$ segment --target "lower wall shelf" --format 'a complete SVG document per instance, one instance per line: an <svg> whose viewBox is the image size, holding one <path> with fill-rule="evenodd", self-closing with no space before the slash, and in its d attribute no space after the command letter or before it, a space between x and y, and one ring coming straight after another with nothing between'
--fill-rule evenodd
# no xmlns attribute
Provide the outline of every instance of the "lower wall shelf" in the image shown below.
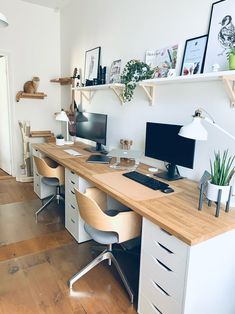
<svg viewBox="0 0 235 314"><path fill-rule="evenodd" d="M19 91L16 95L16 101L19 102L20 98L26 98L39 99L43 99L48 96L42 92L34 93L26 93L22 91Z"/></svg>

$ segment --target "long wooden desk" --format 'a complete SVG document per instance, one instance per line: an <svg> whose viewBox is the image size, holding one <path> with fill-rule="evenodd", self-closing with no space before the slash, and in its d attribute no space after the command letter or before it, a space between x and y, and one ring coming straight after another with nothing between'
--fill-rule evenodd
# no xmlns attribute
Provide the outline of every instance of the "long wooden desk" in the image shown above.
<svg viewBox="0 0 235 314"><path fill-rule="evenodd" d="M127 206L138 213L143 217L139 290L138 309L138 314L235 314L235 301L234 297L235 285L235 273L234 269L235 261L234 249L235 245L235 210L225 213L222 209L219 218L215 218L215 206L209 208L205 201L202 212L197 210L198 206L199 191L197 187L197 183L186 179L175 181L169 184L176 191L171 194L164 194L159 191L149 192L147 188L122 176L121 171L112 169L107 165L85 163L89 153L82 149L87 145L81 144L59 147L54 144L34 144L33 148L48 156L66 168L66 173L73 175L82 182L88 183L101 189L114 199ZM83 154L79 157L72 157L63 149L73 149ZM140 165L137 170L144 173L148 173L148 166ZM80 224L80 230L84 228ZM78 243L80 238L85 239L79 236ZM69 226L65 227L69 230Z"/></svg>
<svg viewBox="0 0 235 314"><path fill-rule="evenodd" d="M50 143L45 143L41 144L33 144L34 148L40 151L68 169L70 169L83 178L91 182L96 186L141 215L145 217L161 227L189 245L193 245L235 228L235 211L231 210L228 214L221 210L219 219L214 216L215 212L215 206L209 208L205 201L202 212L197 210L198 206L199 192L197 187L197 183L186 179L170 182L170 186L176 190L180 190L180 192L165 195L155 199L136 201L123 194L113 189L108 185L99 181L96 177L97 174L102 174L118 171L112 169L107 165L86 163L86 158L91 154L82 149L87 145L81 144L70 146L64 146L60 147ZM76 150L85 156L74 157L63 151L70 148ZM139 165L138 170L144 173L148 173L148 166L144 165Z"/></svg>

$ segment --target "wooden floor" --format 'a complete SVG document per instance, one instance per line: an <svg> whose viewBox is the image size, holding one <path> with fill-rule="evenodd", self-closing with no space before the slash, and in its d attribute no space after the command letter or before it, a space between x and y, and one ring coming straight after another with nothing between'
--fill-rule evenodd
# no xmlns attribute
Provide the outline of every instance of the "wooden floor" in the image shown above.
<svg viewBox="0 0 235 314"><path fill-rule="evenodd" d="M39 217L39 223L35 223L34 214L35 210L40 207L41 203L36 197L32 190L32 183L17 183L13 180L0 180L0 276L1 280L0 287L0 314L7 314L47 313L106 314L126 313L131 314L136 313L135 306L131 305L127 294L113 266L109 267L105 262L99 265L74 284L73 292L69 290L66 283L71 276L84 266L99 253L94 254L90 248L95 243L90 241L79 245L64 228L64 208L55 204L42 213ZM119 252L116 256L124 270L128 273L128 278L135 292L135 304L137 300L138 266L139 260L137 248L132 252L137 254L127 254Z"/></svg>
<svg viewBox="0 0 235 314"><path fill-rule="evenodd" d="M12 177L11 176L0 168L0 180L8 179Z"/></svg>

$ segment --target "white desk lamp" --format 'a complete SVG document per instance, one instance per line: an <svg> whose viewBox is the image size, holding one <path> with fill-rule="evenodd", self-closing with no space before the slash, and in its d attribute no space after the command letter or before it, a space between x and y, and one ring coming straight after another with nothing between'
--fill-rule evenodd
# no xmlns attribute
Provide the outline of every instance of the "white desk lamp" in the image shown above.
<svg viewBox="0 0 235 314"><path fill-rule="evenodd" d="M69 119L65 111L62 108L61 112L56 115L56 119L57 121L61 121L66 122L66 139L65 144L70 145L74 144L73 143L72 141L69 141L69 134L68 123L70 123Z"/></svg>
<svg viewBox="0 0 235 314"><path fill-rule="evenodd" d="M8 22L6 16L5 18L5 14L4 16L0 11L0 27L7 27L8 26Z"/></svg>
<svg viewBox="0 0 235 314"><path fill-rule="evenodd" d="M207 131L202 124L202 120L206 121L207 122L215 127L227 135L235 141L235 137L218 125L215 122L208 112L201 108L200 108L196 110L194 115L193 116L193 121L190 123L186 125L181 128L178 134L183 137L184 137L196 140L207 140L208 135ZM233 208L235 205L235 182L234 180L233 187L233 196L230 203ZM209 118L203 115L203 111L207 116L208 114Z"/></svg>

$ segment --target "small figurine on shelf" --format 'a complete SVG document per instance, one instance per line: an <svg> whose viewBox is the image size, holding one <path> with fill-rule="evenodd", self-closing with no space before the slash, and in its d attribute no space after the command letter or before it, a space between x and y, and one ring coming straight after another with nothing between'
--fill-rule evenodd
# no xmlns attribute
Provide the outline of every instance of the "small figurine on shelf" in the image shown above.
<svg viewBox="0 0 235 314"><path fill-rule="evenodd" d="M40 79L39 77L32 77L34 78L30 81L27 81L24 85L23 89L25 93L29 93L32 94L36 93L39 85Z"/></svg>

